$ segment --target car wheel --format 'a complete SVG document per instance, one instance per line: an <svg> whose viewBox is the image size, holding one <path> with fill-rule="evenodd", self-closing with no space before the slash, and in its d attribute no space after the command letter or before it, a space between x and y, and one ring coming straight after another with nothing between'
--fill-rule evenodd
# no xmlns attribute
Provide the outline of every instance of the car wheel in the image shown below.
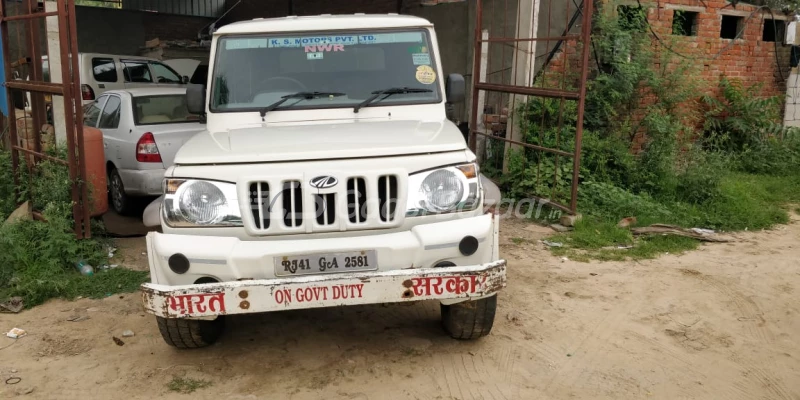
<svg viewBox="0 0 800 400"><path fill-rule="evenodd" d="M116 169L112 169L109 174L109 193L111 200L111 205L116 212L121 215L129 215L131 212L131 198L125 193L124 184L117 170Z"/></svg>
<svg viewBox="0 0 800 400"><path fill-rule="evenodd" d="M441 314L443 327L452 338L463 340L467 340L476 339L488 335L492 329L497 307L497 296L496 295L479 300L470 301L449 305L441 305Z"/></svg>
<svg viewBox="0 0 800 400"><path fill-rule="evenodd" d="M209 321L205 320L197 320L179 319L156 317L159 329L163 339L166 343L174 347L183 349L202 348L214 344L224 331L225 322L223 317L219 317L214 320Z"/></svg>

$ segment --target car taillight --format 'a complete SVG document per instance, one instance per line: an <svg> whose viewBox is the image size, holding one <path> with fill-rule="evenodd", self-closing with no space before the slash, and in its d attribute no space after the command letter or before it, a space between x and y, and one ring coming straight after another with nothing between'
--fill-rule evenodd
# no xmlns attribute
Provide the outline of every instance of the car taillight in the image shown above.
<svg viewBox="0 0 800 400"><path fill-rule="evenodd" d="M152 133L147 132L138 140L136 148L136 159L138 162L149 163L161 163L162 161L159 151Z"/></svg>
<svg viewBox="0 0 800 400"><path fill-rule="evenodd" d="M95 99L95 95L93 90L89 85L83 84L81 87L82 99L85 100L93 100Z"/></svg>

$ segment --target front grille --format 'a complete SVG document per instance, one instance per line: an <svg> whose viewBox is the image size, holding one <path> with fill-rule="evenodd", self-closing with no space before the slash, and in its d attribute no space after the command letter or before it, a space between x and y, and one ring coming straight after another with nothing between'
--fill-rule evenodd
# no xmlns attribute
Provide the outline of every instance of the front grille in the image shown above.
<svg viewBox="0 0 800 400"><path fill-rule="evenodd" d="M326 194L314 194L315 198L315 204L316 220L319 225L324 226L333 225L336 220L335 193L330 193Z"/></svg>
<svg viewBox="0 0 800 400"><path fill-rule="evenodd" d="M300 181L288 181L283 183L283 190L281 196L281 200L283 215L284 226L293 228L301 226L303 222L303 209L302 186Z"/></svg>
<svg viewBox="0 0 800 400"><path fill-rule="evenodd" d="M394 222L398 199L397 196L398 189L396 176L386 175L384 176L380 176L378 180L378 192L380 211L380 219L384 222Z"/></svg>
<svg viewBox="0 0 800 400"><path fill-rule="evenodd" d="M397 175L374 175L338 178L340 183L333 187L321 189L312 188L301 179L287 179L264 180L248 182L250 211L248 216L252 216L252 222L248 222L250 227L259 234L273 234L307 232L326 232L343 230L372 229L387 228L401 223L398 211L400 196L405 196L405 192L400 190L401 182ZM341 215L344 211L348 215Z"/></svg>
<svg viewBox="0 0 800 400"><path fill-rule="evenodd" d="M267 182L255 182L250 184L249 189L250 206L251 212L255 222L256 228L260 230L267 230L270 226L270 211L271 207L269 185Z"/></svg>
<svg viewBox="0 0 800 400"><path fill-rule="evenodd" d="M366 182L364 178L350 178L347 182L348 217L350 222L354 224L361 224L366 222L367 212L367 197Z"/></svg>

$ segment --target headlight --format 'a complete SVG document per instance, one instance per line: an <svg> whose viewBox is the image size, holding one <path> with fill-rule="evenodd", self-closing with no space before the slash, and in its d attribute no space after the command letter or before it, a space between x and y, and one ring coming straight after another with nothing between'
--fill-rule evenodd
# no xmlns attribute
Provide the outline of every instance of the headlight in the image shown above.
<svg viewBox="0 0 800 400"><path fill-rule="evenodd" d="M242 226L241 212L240 212L235 184L221 182L197 180L167 179L165 183L165 194L163 208L165 220L169 226L178 227L185 227L236 226Z"/></svg>
<svg viewBox="0 0 800 400"><path fill-rule="evenodd" d="M442 168L411 175L409 179L409 189L406 216L414 216L474 210L479 205L481 197L481 190L477 164L471 163L462 165Z"/></svg>

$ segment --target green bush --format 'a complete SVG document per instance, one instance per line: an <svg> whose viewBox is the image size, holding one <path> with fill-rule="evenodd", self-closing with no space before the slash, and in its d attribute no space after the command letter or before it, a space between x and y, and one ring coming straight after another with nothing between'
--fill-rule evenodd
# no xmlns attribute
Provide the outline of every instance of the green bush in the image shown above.
<svg viewBox="0 0 800 400"><path fill-rule="evenodd" d="M70 180L65 166L44 160L33 169L33 176L29 177L27 167L21 167L21 194L26 198L31 195L34 209L43 211L45 222L31 220L0 226L0 301L12 296L22 296L26 307L34 306L54 297L73 298L77 296L92 297L102 297L112 293L134 291L146 280L146 273L121 268L98 272L92 277L80 275L73 265L82 259L97 267L108 263L107 244L103 238L76 240L73 231L72 206L70 194ZM16 206L8 152L0 152L0 214L8 213ZM101 231L99 224L93 223L94 232Z"/></svg>
<svg viewBox="0 0 800 400"><path fill-rule="evenodd" d="M14 182L11 167L11 160L10 153L6 151L0 150L0 224L4 221L10 213L14 210L16 203L14 196Z"/></svg>

